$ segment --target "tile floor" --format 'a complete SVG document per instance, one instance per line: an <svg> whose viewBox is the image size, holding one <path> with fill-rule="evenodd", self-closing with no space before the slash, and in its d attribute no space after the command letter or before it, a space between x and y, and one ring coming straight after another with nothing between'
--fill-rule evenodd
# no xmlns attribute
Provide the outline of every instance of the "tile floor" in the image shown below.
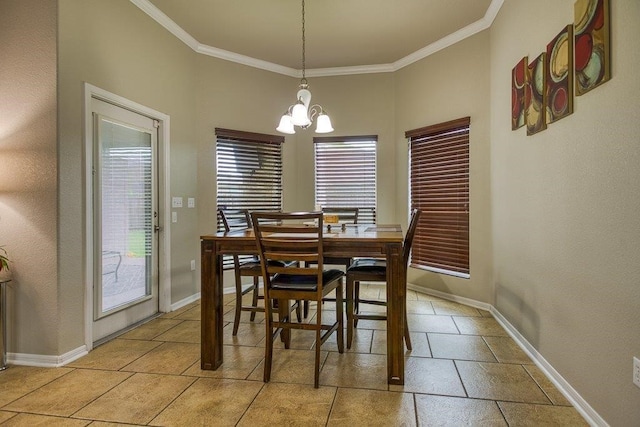
<svg viewBox="0 0 640 427"><path fill-rule="evenodd" d="M292 350L276 345L271 383L262 383L265 329L261 317L250 323L246 312L237 337L231 337L231 322L224 327L224 364L216 371L200 371L200 304L196 303L157 318L93 350L89 355L57 369L13 366L0 373L0 423L4 426L103 426L126 425L179 426L258 426L262 425L347 426L576 426L587 425L579 414L487 312L409 290L409 322L414 349L406 354L406 385L390 386L386 384L385 322L361 320L351 350L338 354L335 339L325 342L319 389L313 389L313 332L299 331L293 335ZM369 297L384 297L384 287L369 285L362 291ZM225 321L233 319L233 295L225 297ZM323 308L329 313L332 307L330 302Z"/></svg>

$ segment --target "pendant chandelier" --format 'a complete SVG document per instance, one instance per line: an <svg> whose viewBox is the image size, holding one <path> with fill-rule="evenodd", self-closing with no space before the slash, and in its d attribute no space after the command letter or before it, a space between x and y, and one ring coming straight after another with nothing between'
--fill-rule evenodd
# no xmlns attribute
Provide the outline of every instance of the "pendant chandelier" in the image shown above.
<svg viewBox="0 0 640 427"><path fill-rule="evenodd" d="M306 65L305 48L305 0L302 0L302 77L297 94L297 99L296 103L290 106L282 117L276 130L283 133L290 134L295 134L294 126L298 126L304 129L308 128L312 123L315 118L317 118L316 133L326 133L334 131L329 117L320 105L316 104L310 106L311 96L305 74Z"/></svg>

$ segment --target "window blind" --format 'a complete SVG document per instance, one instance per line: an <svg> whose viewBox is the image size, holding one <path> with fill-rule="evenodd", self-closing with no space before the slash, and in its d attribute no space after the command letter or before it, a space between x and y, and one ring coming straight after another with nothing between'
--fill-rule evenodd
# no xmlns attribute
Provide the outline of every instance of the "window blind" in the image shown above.
<svg viewBox="0 0 640 427"><path fill-rule="evenodd" d="M282 145L284 138L279 136L260 134L216 128L217 200L217 207L225 209L240 209L278 211L282 210Z"/></svg>
<svg viewBox="0 0 640 427"><path fill-rule="evenodd" d="M315 157L315 205L322 207L359 207L358 218L358 223L376 223L376 150L377 136L354 136L350 137L314 137Z"/></svg>
<svg viewBox="0 0 640 427"><path fill-rule="evenodd" d="M279 136L216 128L217 205L217 209L240 209L272 211L282 211L282 146L285 137ZM224 268L232 267L233 260L231 256L224 256ZM217 229L222 232L224 228L220 218L218 218Z"/></svg>
<svg viewBox="0 0 640 427"><path fill-rule="evenodd" d="M411 208L421 209L422 213L412 248L411 267L431 269L440 272L466 277L470 274L469 263L469 131L470 117L455 120L406 132L405 136L409 139Z"/></svg>
<svg viewBox="0 0 640 427"><path fill-rule="evenodd" d="M152 187L154 169L152 163L153 158L151 136L147 134L101 117L102 147L101 183L102 205L102 251L113 251L133 257L142 258L152 253L153 213Z"/></svg>

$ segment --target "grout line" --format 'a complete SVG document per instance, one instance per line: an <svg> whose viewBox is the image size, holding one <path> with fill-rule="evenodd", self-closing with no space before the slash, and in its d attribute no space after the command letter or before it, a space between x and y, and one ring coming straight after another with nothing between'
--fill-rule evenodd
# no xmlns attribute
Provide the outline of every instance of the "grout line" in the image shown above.
<svg viewBox="0 0 640 427"><path fill-rule="evenodd" d="M430 307L433 311L433 315L441 317L445 316L450 317L454 324L457 332L442 332L410 331L414 334L424 334L429 351L429 356L409 354L404 357L438 360L447 360L453 362L456 373L464 391L464 396L453 396L445 394L399 390L391 391L387 383L386 391L363 387L356 384L345 386L322 385L322 387L334 387L334 392L325 423L327 426L335 410L339 389L377 390L387 393L403 393L411 395L414 407L414 416L417 425L419 417L418 395L429 395L465 399L490 401L497 405L502 417L506 421L506 417L500 406L500 402L511 402L510 400L475 397L470 397L465 384L462 379L457 362L491 363L503 366L514 365L521 366L549 401L551 406L567 407L564 405L556 405L547 392L526 368L527 364L519 363L505 363L497 359L496 352L488 345L486 337L495 335L485 335L477 331L472 334L462 334L459 325L455 322L456 317L486 318L482 316L465 316L457 314L436 314L432 301L417 301ZM145 341L158 344L153 348L146 351L115 371L102 368L66 367L71 370L58 377L53 379L10 402L4 404L3 407L34 392L39 389L80 369L85 371L98 370L106 372L121 372L129 374L121 381L102 393L67 417L34 413L41 416L49 416L61 418L93 421L86 418L73 418L76 413L136 375L143 374L154 374L164 376L184 377L192 379L189 385L175 396L171 401L155 414L150 422L164 411L189 389L200 380L209 379L216 381L223 381L232 378L214 378L204 375L186 374L195 364L190 364L178 374L151 373L125 370L123 369L165 344L179 343L184 344L201 344L199 343L166 340L162 341L156 338L187 322L201 321L189 319L179 318L198 306L196 305L169 319L179 321L179 323L149 339L132 339L119 337L120 340ZM429 334L439 334L455 336L480 336L497 361L486 361L433 357L433 349ZM233 378L234 381L240 381L261 382L261 386L237 420L238 423L243 419L258 397L268 385L258 380L250 380L249 377L254 374L264 360L264 355L243 379ZM368 355L383 356L387 353L373 353L375 336L386 332L386 329L370 329L366 327L359 327L363 331L372 331L368 339L368 352L357 351L353 349L345 354L351 353L356 361L360 356ZM264 339L250 346L244 342L232 343L223 343L224 346L259 348L264 352L263 348L259 345ZM326 354L321 367L321 372L325 368L329 356L333 353L338 353L336 349L322 350ZM254 340L256 332L251 327L251 332L247 339ZM513 400L513 402L521 403L527 405L540 405L540 403L530 403ZM16 412L9 420L22 413L29 414L33 412ZM263 326L263 323L249 322L241 323ZM297 384L290 382L285 382L281 384ZM534 361L530 361L530 365L535 366ZM311 350L296 349L300 351L313 351ZM4 410L8 412L14 412L10 410ZM412 313L417 316L423 315ZM225 321L227 325L232 324ZM196 360L196 365L200 362Z"/></svg>

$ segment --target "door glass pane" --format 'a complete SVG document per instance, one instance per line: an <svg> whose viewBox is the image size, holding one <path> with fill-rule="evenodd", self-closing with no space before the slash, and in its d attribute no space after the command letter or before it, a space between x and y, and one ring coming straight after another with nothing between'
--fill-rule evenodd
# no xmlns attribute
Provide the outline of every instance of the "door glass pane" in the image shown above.
<svg viewBox="0 0 640 427"><path fill-rule="evenodd" d="M102 287L102 313L107 312L117 307L129 305L133 302L151 295L152 248L153 226L152 191L152 152L151 137L149 133L117 124L103 119L100 127L101 155L100 191L101 195Z"/></svg>

